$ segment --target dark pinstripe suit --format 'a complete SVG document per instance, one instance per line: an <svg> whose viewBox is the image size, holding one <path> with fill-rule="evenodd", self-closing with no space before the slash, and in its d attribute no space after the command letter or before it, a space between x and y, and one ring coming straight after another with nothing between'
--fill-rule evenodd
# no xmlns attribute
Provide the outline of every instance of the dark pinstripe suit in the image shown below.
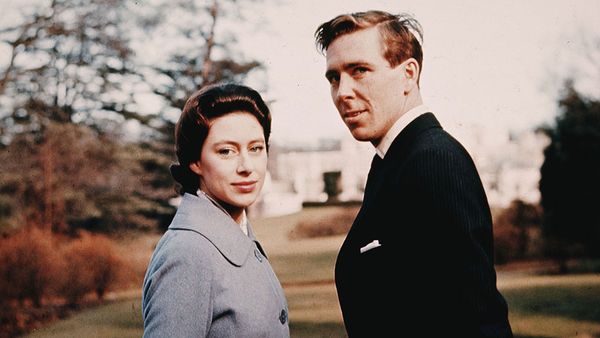
<svg viewBox="0 0 600 338"><path fill-rule="evenodd" d="M507 317L507 305L496 287L496 275L493 264L493 241L491 216L486 196L472 159L461 145L443 130L433 114L427 113L415 119L395 139L382 161L376 154L368 178L362 207L338 255L335 272L336 286L347 332L350 337L513 337ZM381 245L361 254L360 248L377 239Z"/></svg>

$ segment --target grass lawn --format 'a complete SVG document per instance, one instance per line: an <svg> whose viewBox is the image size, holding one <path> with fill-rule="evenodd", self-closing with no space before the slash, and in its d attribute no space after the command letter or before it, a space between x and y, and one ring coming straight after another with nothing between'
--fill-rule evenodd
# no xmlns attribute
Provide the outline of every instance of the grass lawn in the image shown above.
<svg viewBox="0 0 600 338"><path fill-rule="evenodd" d="M325 216L334 209L323 208L319 210L310 208L300 213L256 221L252 223L258 238L264 247L283 286L289 304L291 336L295 338L330 337L346 337L333 282L333 269L337 251L343 240L343 236L292 240L289 235L297 222L307 215L314 217L317 212ZM499 273L498 284L509 305L510 320L516 338L600 337L600 275L546 276L514 275ZM141 318L139 292L97 308L90 309L31 334L26 337L140 337L143 331ZM141 257L139 261L146 262L158 237L150 243L146 239L142 246L148 250L147 257Z"/></svg>
<svg viewBox="0 0 600 338"><path fill-rule="evenodd" d="M515 333L521 337L600 337L600 275L555 276L543 276L533 277L526 280L523 286L508 286L501 290L509 305L511 324Z"/></svg>
<svg viewBox="0 0 600 338"><path fill-rule="evenodd" d="M76 337L98 338L115 337L141 337L143 333L143 323L141 317L139 297L128 299L110 303L93 309L86 310L70 318L55 323L48 327L35 332L25 337L36 338L53 338Z"/></svg>
<svg viewBox="0 0 600 338"><path fill-rule="evenodd" d="M600 276L579 275L566 278L560 276L548 277L521 277L513 282L522 286L508 286L501 289L509 304L511 324L516 337L526 338L593 337L600 337ZM52 337L140 337L142 333L142 324L139 303L139 299L135 297L88 310L27 336L31 338ZM285 290L290 310L290 326L292 337L306 338L313 337L345 337L336 295L332 284L287 286ZM545 285L544 281L559 281L553 285Z"/></svg>

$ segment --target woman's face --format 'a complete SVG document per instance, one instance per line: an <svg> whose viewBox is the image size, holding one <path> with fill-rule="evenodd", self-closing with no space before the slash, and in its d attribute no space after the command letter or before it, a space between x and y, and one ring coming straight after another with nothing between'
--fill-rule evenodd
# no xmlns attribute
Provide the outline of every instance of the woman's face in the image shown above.
<svg viewBox="0 0 600 338"><path fill-rule="evenodd" d="M267 165L267 159L266 144L262 127L254 116L249 113L241 111L236 111L216 118L211 121L209 132L203 144L199 161L191 164L189 168L201 177L200 189L223 205L235 219L241 215L242 211L256 200L263 186Z"/></svg>

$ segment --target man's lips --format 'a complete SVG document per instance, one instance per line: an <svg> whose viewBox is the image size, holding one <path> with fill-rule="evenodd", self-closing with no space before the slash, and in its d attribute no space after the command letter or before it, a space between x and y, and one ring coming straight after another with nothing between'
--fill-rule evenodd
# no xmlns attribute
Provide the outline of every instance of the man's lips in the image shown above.
<svg viewBox="0 0 600 338"><path fill-rule="evenodd" d="M360 115L365 112L367 111L365 110L353 110L351 111L347 111L343 114L344 120L348 121L346 122L351 122Z"/></svg>

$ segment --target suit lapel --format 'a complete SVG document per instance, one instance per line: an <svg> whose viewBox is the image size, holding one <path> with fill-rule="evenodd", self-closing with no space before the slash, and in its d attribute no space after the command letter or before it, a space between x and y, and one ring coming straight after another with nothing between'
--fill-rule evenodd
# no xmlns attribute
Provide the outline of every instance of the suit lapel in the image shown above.
<svg viewBox="0 0 600 338"><path fill-rule="evenodd" d="M367 181L363 198L363 203L354 223L353 228L363 219L375 202L379 191L389 182L389 178L393 176L394 172L398 165L404 161L415 139L423 132L431 128L442 128L438 121L432 113L425 113L418 117L405 127L395 139L388 150L384 159L380 159L378 155L374 155Z"/></svg>

